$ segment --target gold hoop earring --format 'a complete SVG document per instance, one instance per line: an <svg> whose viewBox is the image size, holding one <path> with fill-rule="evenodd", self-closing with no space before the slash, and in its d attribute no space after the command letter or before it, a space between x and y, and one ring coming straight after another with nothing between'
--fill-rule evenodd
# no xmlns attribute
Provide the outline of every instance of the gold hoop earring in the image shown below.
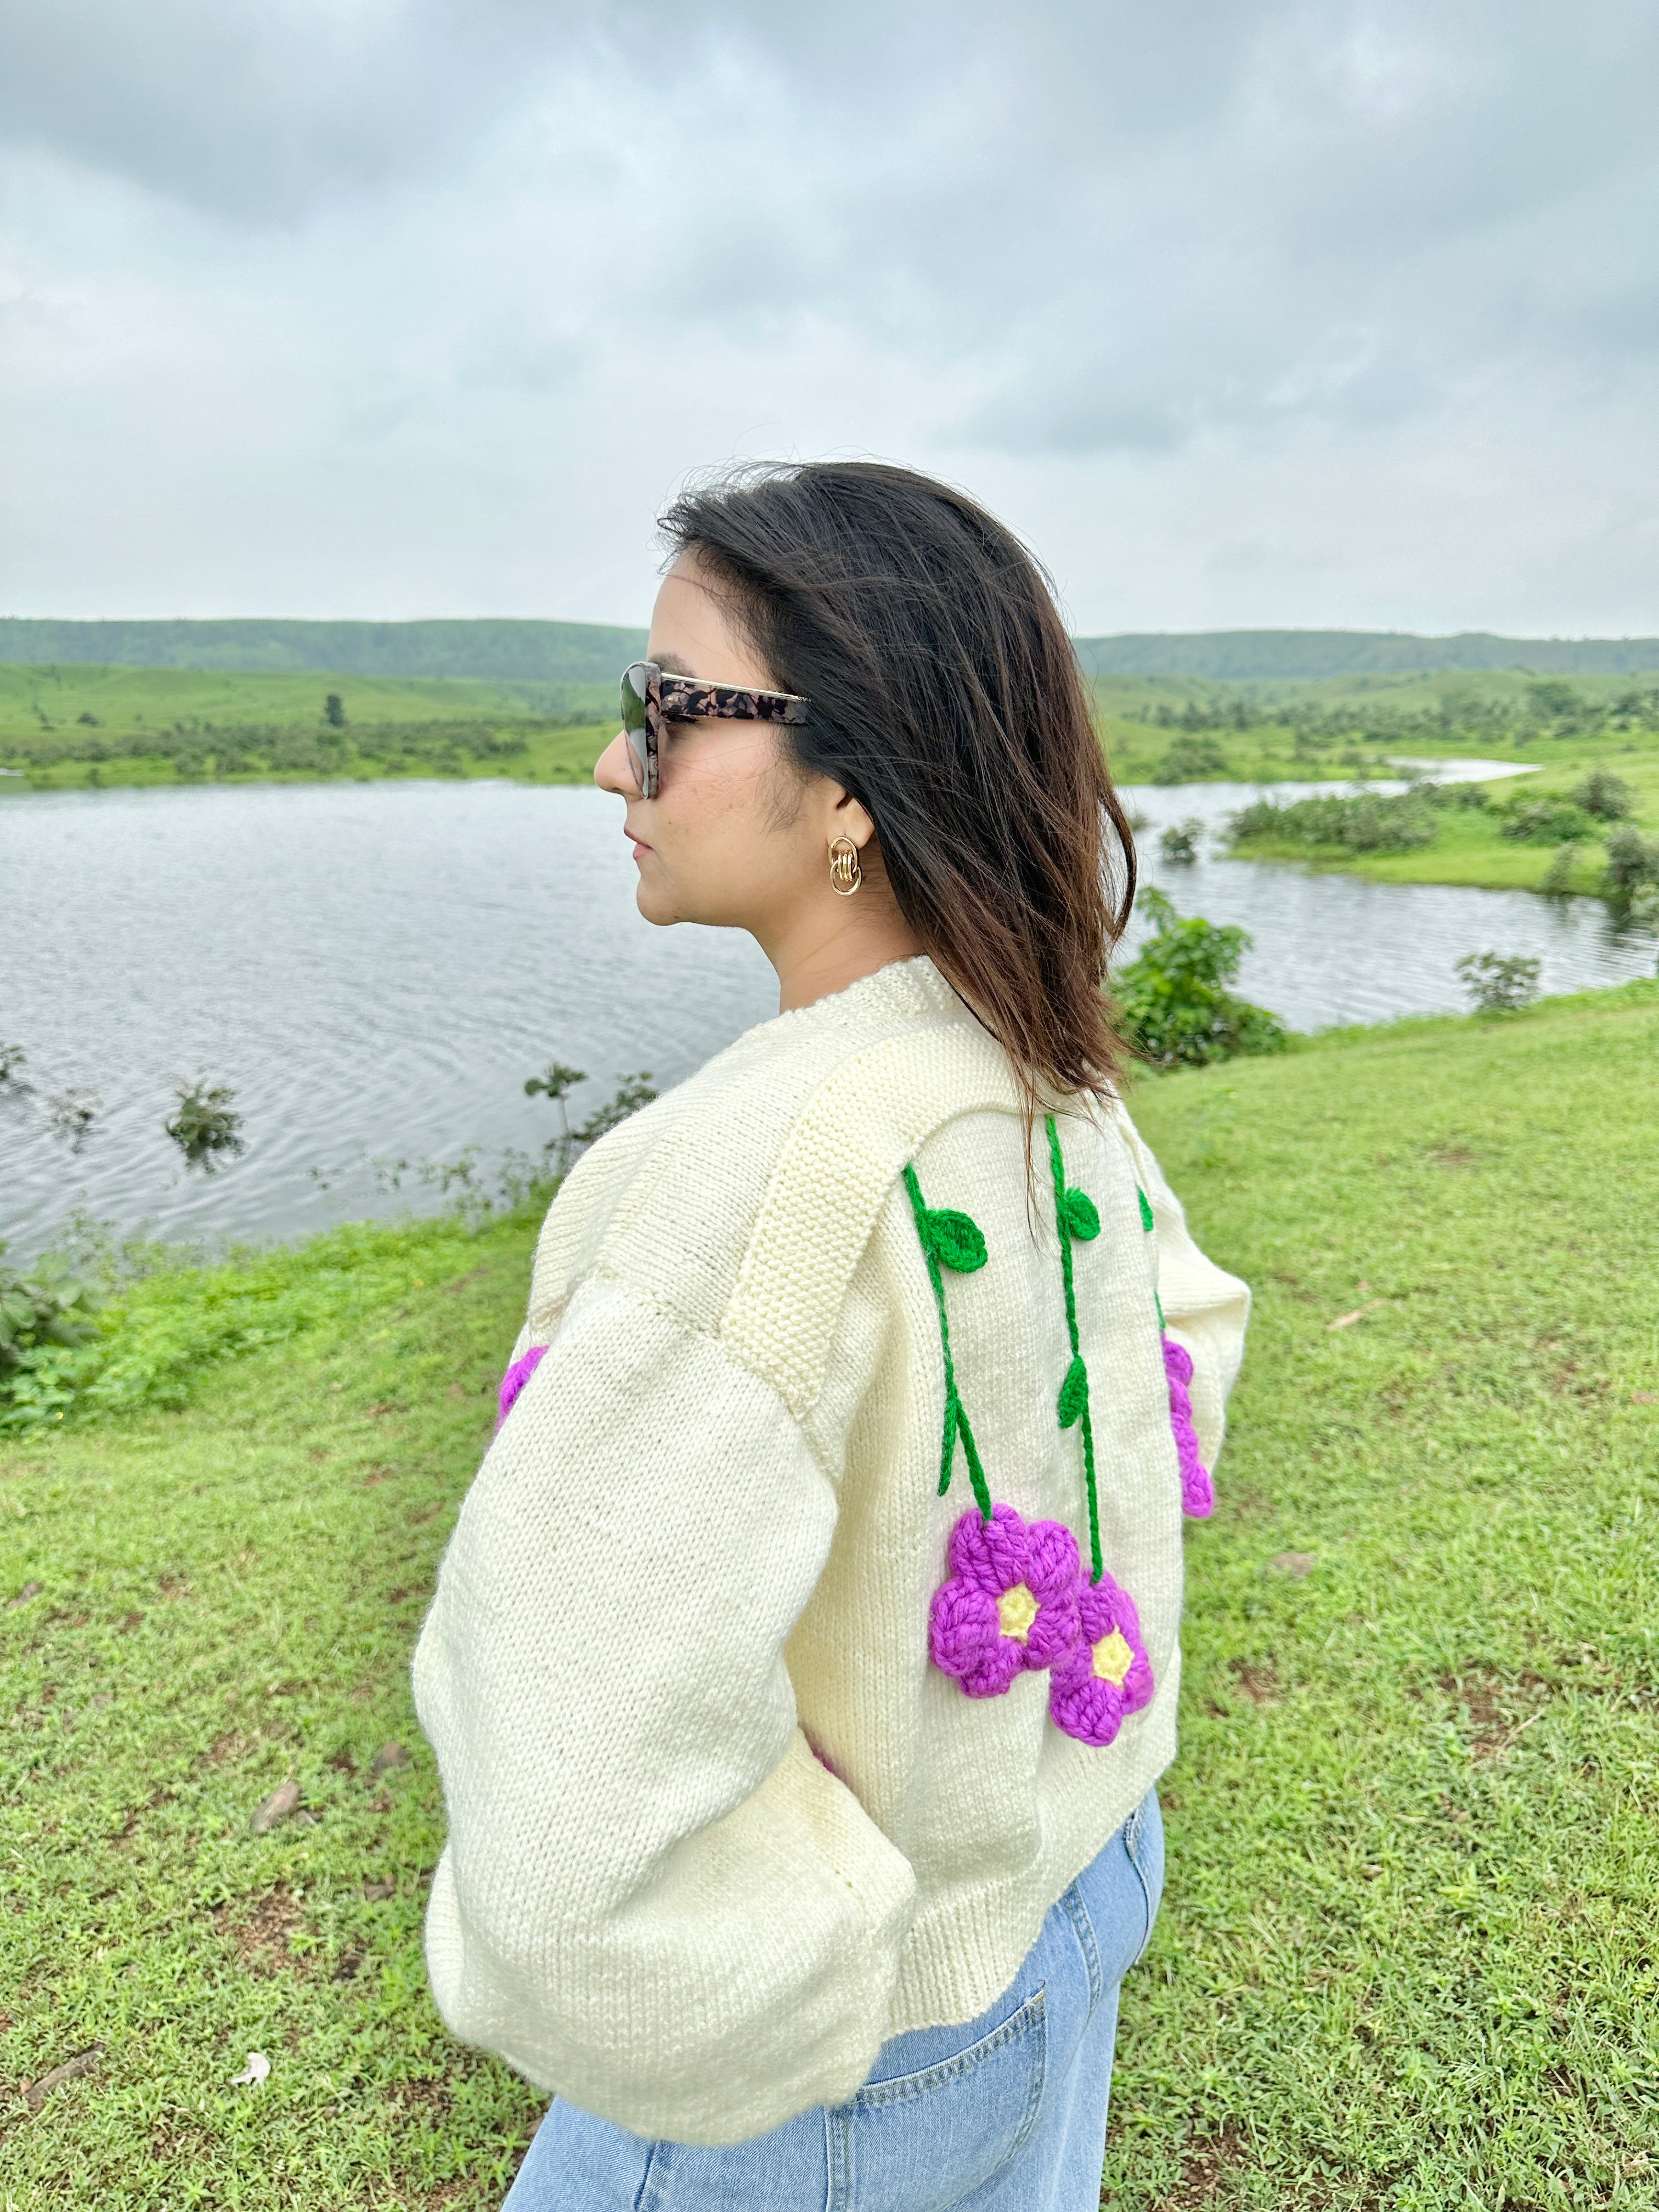
<svg viewBox="0 0 1659 2212"><path fill-rule="evenodd" d="M849 897L858 892L862 878L859 848L850 837L842 836L830 842L829 848L830 877L832 890L840 896Z"/></svg>

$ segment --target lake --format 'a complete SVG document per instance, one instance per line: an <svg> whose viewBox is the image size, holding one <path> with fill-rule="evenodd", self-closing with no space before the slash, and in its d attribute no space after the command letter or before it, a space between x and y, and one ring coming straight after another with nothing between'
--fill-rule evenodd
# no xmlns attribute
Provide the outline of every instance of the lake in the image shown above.
<svg viewBox="0 0 1659 2212"><path fill-rule="evenodd" d="M772 971L747 938L689 927L658 932L639 919L618 802L594 790L465 781L9 793L0 799L0 1042L23 1046L31 1093L0 1099L0 1236L17 1256L47 1246L76 1212L172 1238L270 1238L436 1200L415 1183L391 1192L375 1176L375 1159L453 1158L465 1146L536 1148L553 1130L555 1112L522 1083L556 1057L592 1078L574 1101L578 1117L638 1069L665 1088L776 1007ZM1142 866L1185 912L1244 925L1255 937L1240 987L1300 1030L1465 1006L1454 962L1484 949L1540 957L1546 990L1565 991L1653 972L1653 939L1619 940L1598 901L1547 902L1527 894L1386 884L1214 858L1172 867L1158 858L1157 830L1194 816L1214 829L1249 793L1225 784L1129 793L1148 819ZM185 1175L162 1129L175 1080L200 1074L232 1085L244 1115L247 1153L214 1176ZM94 1094L102 1109L79 1154L49 1132L43 1101L73 1087Z"/></svg>

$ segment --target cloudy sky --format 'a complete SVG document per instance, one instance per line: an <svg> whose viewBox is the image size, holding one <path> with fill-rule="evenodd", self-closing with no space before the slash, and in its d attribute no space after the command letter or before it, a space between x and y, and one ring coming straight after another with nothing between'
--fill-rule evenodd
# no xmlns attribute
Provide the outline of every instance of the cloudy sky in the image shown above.
<svg viewBox="0 0 1659 2212"><path fill-rule="evenodd" d="M881 454L966 483L1017 526L1052 567L1079 630L1295 625L1659 634L1659 11L1650 0L11 0L0 40L0 612L74 616L510 614L641 621L653 588L653 514L687 474L738 455Z"/></svg>

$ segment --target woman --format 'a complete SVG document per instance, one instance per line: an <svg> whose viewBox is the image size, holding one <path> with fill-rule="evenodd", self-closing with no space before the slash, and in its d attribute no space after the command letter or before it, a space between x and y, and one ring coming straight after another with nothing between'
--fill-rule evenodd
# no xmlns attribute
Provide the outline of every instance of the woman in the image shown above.
<svg viewBox="0 0 1659 2212"><path fill-rule="evenodd" d="M549 1212L496 1437L462 1510L415 1662L416 1700L445 1784L451 1837L434 1879L426 1945L434 1998L452 2029L557 2094L509 2197L517 2212L659 2207L1081 2212L1097 2203L1119 1981L1148 1941L1163 1875L1156 1780L1175 1752L1182 1507L1202 1513L1249 1305L1245 1286L1206 1262L1118 1102L1102 982L1133 893L1133 854L1068 641L1037 568L1010 533L959 493L898 468L838 463L774 471L679 500L665 523L674 555L597 781L623 800L646 918L747 928L778 972L781 1012L589 1150Z"/></svg>

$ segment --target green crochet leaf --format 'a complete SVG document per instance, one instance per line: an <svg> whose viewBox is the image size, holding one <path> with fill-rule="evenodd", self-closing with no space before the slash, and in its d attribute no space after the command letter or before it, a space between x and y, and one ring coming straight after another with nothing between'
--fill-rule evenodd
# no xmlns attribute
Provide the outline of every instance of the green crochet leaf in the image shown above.
<svg viewBox="0 0 1659 2212"><path fill-rule="evenodd" d="M939 1261L957 1273L975 1272L987 1263L988 1251L984 1235L969 1215L957 1210L928 1208L922 1216L922 1230L927 1243Z"/></svg>
<svg viewBox="0 0 1659 2212"><path fill-rule="evenodd" d="M1152 1209L1145 1190L1137 1186L1137 1194L1143 1229L1149 1232L1154 1229L1155 1224Z"/></svg>
<svg viewBox="0 0 1659 2212"><path fill-rule="evenodd" d="M1084 1241L1091 1241L1099 1234L1101 1224L1097 1209L1088 1195L1079 1188L1073 1188L1065 1192L1063 1204L1066 1224L1072 1236Z"/></svg>
<svg viewBox="0 0 1659 2212"><path fill-rule="evenodd" d="M1058 1406L1059 1424L1062 1429L1068 1429L1076 1425L1087 1411L1089 1395L1088 1371L1079 1353L1073 1357L1059 1395Z"/></svg>

